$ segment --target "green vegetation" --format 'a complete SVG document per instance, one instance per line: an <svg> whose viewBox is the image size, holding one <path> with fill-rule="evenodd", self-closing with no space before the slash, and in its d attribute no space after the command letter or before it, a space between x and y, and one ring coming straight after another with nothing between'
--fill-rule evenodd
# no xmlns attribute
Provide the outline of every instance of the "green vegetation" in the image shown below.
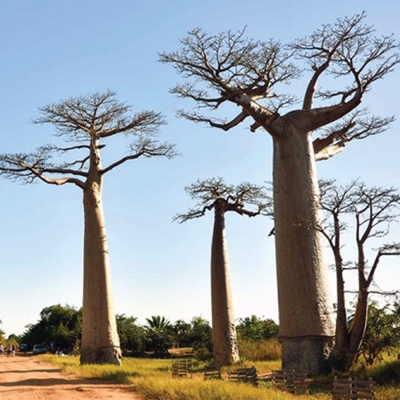
<svg viewBox="0 0 400 400"><path fill-rule="evenodd" d="M359 355L364 359L367 364L371 365L381 360L384 353L389 352L399 353L400 343L400 315L397 310L387 310L388 307L380 308L376 302L372 302L369 306L368 313L368 322L365 334L359 350Z"/></svg>
<svg viewBox="0 0 400 400"><path fill-rule="evenodd" d="M123 355L136 357L147 356L168 357L170 348L190 347L197 359L209 362L212 358L212 330L208 321L201 317L195 317L188 323L182 320L172 323L162 316L153 316L147 318L144 326L139 325L136 318L123 315L116 315L118 333ZM16 341L28 344L28 348L32 348L35 343L42 343L52 350L60 349L66 354L79 354L79 348L81 333L82 310L77 310L72 307L59 304L44 308L40 314L40 320L35 324L29 324L27 331ZM261 319L253 315L239 320L237 327L240 354L243 359L262 360L275 360L281 357L280 345L277 340L271 342L270 339L277 339L279 327L272 319Z"/></svg>

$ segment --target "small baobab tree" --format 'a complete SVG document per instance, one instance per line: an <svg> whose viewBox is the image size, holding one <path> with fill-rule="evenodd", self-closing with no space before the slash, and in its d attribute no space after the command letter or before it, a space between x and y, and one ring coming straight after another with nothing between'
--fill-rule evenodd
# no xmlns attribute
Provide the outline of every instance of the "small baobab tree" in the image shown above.
<svg viewBox="0 0 400 400"><path fill-rule="evenodd" d="M37 180L54 185L72 184L83 191L84 226L84 256L83 311L81 353L81 364L121 363L121 354L116 326L110 275L109 255L102 201L103 180L105 175L124 163L142 157L165 157L170 158L175 155L174 145L157 141L158 128L165 123L162 114L152 111L143 111L135 114L130 112L130 107L118 101L114 92L108 91L74 98L45 106L40 109L42 116L33 122L37 124L49 124L55 126L55 136L69 145L49 144L40 147L33 153L0 154L0 174L7 178L25 183L31 183ZM104 142L118 136L125 136L131 140L127 154L102 167L101 151L105 148ZM53 160L59 156L58 162Z"/></svg>
<svg viewBox="0 0 400 400"><path fill-rule="evenodd" d="M369 297L370 293L389 294L372 288L377 268L383 257L400 255L400 243L383 244L378 247L373 262L369 264L366 256L367 244L374 239L381 239L389 233L389 225L399 216L400 202L400 196L397 189L393 188L368 187L366 184L356 181L344 186L335 185L334 181L320 180L321 194L321 206L325 217L319 229L326 238L333 253L337 285L337 310L335 340L335 344L330 356L331 364L336 370L348 371L356 358L363 340L367 324ZM349 269L357 271L358 281L358 287L356 293L355 312L349 325L346 308L345 287L344 272ZM344 262L342 254L343 246L343 233L349 229L348 222L348 217L354 220L354 235L357 252L357 261L353 263Z"/></svg>
<svg viewBox="0 0 400 400"><path fill-rule="evenodd" d="M214 210L214 220L211 251L211 291L213 359L216 366L228 365L239 360L239 356L230 281L229 267L225 229L225 213L231 212L252 217L259 215L267 206L269 198L263 187L244 182L236 186L226 184L222 178L212 178L204 180L199 180L185 189L191 198L198 200L196 206L184 214L177 214L174 219L181 222L201 217L208 211Z"/></svg>
<svg viewBox="0 0 400 400"><path fill-rule="evenodd" d="M273 142L273 178L275 237L280 328L283 367L314 373L323 372L328 365L327 360L334 341L334 316L327 290L326 267L321 244L321 234L315 229L308 229L307 225L316 226L320 221L318 183L315 160L325 160L334 156L350 143L385 131L392 118L383 118L367 115L359 106L374 83L383 78L400 62L399 47L391 35L377 36L373 27L365 23L366 14L362 13L323 26L306 37L295 40L286 46L273 39L266 41L244 38L245 31L235 32L229 31L214 35L195 28L181 41L182 50L160 54L160 61L173 66L186 81L171 89L172 93L196 103L193 111L180 110L179 115L196 123L200 122L225 131L231 130L247 120L251 121L250 128L253 132L260 128L269 134ZM301 105L295 97L286 92L286 85L306 75ZM324 90L320 84L324 79Z"/></svg>

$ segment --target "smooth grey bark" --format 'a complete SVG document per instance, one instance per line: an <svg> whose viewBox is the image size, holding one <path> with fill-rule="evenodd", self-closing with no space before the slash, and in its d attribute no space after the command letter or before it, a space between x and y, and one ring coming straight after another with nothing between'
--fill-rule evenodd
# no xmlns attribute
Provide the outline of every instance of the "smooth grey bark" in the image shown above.
<svg viewBox="0 0 400 400"><path fill-rule="evenodd" d="M333 344L334 330L332 302L328 296L326 277L326 266L322 252L321 235L316 229L309 229L319 222L319 199L318 184L315 170L314 153L310 134L293 129L291 137L284 140L274 139L274 168L273 172L275 235L280 327L280 337L282 348L282 367L311 373L322 372L327 368L326 361Z"/></svg>
<svg viewBox="0 0 400 400"><path fill-rule="evenodd" d="M213 364L217 366L229 365L239 360L239 354L233 308L231 288L225 231L225 212L223 204L216 204L214 208L214 221L211 254L211 287L212 309L212 331L213 353Z"/></svg>
<svg viewBox="0 0 400 400"><path fill-rule="evenodd" d="M109 257L109 253L102 202L102 182L100 158L97 141L91 147L92 153L90 167L86 184L83 194L84 216L84 271L83 294L82 339L80 360L82 364L106 363L121 364L122 356L116 323L112 290Z"/></svg>

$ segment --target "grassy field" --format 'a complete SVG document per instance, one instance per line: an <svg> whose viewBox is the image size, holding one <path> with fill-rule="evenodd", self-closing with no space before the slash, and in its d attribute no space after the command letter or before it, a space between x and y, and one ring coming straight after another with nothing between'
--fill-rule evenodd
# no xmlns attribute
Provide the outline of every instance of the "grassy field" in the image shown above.
<svg viewBox="0 0 400 400"><path fill-rule="evenodd" d="M305 395L293 395L279 391L273 388L271 382L261 382L257 388L249 384L227 382L227 369L222 369L223 381L204 381L203 376L204 363L194 363L192 379L180 379L172 378L172 359L153 359L125 358L122 367L107 365L88 365L80 366L78 357L65 356L41 355L43 360L60 367L63 372L77 375L85 378L107 380L126 384L145 399L180 400L224 400L228 399L243 400L285 400L294 399L303 400L307 399L322 400L331 399L330 392L331 377L327 377L311 380L309 394ZM392 386L385 385L376 387L376 396L378 400L400 400L400 394L399 381L396 376ZM259 375L267 374L273 369L280 369L280 361L263 362L254 362L245 363L246 366L255 366ZM369 372L364 370L360 374Z"/></svg>

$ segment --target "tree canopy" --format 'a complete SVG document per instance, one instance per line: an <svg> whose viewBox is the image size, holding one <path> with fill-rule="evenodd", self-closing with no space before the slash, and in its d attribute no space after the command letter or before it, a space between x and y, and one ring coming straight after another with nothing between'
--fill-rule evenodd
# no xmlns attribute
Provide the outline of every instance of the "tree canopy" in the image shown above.
<svg viewBox="0 0 400 400"><path fill-rule="evenodd" d="M161 156L171 158L177 155L173 144L159 142L156 137L160 126L165 125L165 119L161 114L153 111L144 111L131 114L131 107L117 100L116 93L111 91L91 93L85 96L73 97L59 103L50 104L40 108L42 116L32 121L36 124L50 124L55 128L54 136L61 139L66 143L75 143L74 145L64 146L60 144L48 144L38 147L35 152L28 153L0 154L0 174L8 179L21 181L23 183L32 183L36 178L50 184L61 185L71 182L84 190L89 176L90 151L93 146L98 150L105 148L104 140L117 135L123 135L131 140L128 149L128 154L113 161L99 170L99 175L102 176L125 162L142 157Z"/></svg>
<svg viewBox="0 0 400 400"><path fill-rule="evenodd" d="M197 204L185 213L175 215L174 219L181 223L191 219L198 218L204 216L206 212L215 208L218 203L223 203L224 212L233 211L241 215L245 215L252 218L271 206L272 200L263 186L254 184L247 182L243 182L237 185L227 184L222 177L208 179L198 180L189 186L185 187L185 191L193 200L197 200Z"/></svg>
<svg viewBox="0 0 400 400"><path fill-rule="evenodd" d="M367 116L366 110L353 111L360 105L362 97L370 90L373 83L383 78L400 62L399 46L392 34L377 36L374 27L366 24L366 12L350 17L341 18L331 24L326 24L309 35L292 41L286 45L275 39L264 41L245 37L245 29L237 32L227 31L217 34L210 34L199 28L192 29L186 38L181 40L182 50L160 54L160 62L172 65L184 79L184 83L175 85L170 91L178 97L195 101L195 108L191 111L179 110L177 114L194 122L201 122L226 131L235 127L248 118L252 118L251 132L263 127L274 137L284 138L291 134L286 124L296 120L302 115L307 117L305 128L309 131L314 131L338 120L336 125L321 130L320 136L314 139L314 149L317 160L330 158L339 152L351 141L380 133L387 129L389 123L393 121L392 117ZM309 78L302 98L287 93L286 87L293 81L303 78L307 74ZM283 112L298 105L302 111L292 111L282 120ZM240 112L229 118L232 113L232 105L240 106ZM324 76L324 86L318 85Z"/></svg>

